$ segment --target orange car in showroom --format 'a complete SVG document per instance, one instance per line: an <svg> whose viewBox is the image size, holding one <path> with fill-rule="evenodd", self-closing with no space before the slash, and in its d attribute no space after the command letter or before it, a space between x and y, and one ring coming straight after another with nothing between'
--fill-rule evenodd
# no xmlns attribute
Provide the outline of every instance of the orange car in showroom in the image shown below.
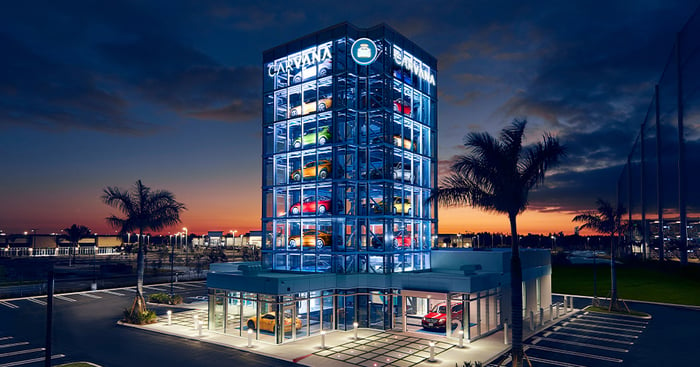
<svg viewBox="0 0 700 367"><path fill-rule="evenodd" d="M445 330L446 326L446 303L440 303L435 305L429 313L424 316L421 323L424 329L432 329ZM455 321L462 320L463 311L463 307L462 303L452 304L451 320Z"/></svg>
<svg viewBox="0 0 700 367"><path fill-rule="evenodd" d="M331 171L331 160L321 160L309 162L299 169L294 170L290 175L291 181L300 181L302 177L306 179L311 178L316 178L323 179L327 178Z"/></svg>
<svg viewBox="0 0 700 367"><path fill-rule="evenodd" d="M313 229L309 229L303 231L303 236L295 235L289 237L289 247L296 248L301 241L303 247L315 247L319 249L326 245L330 245L331 241L331 236L329 233L322 231L318 231ZM303 237L303 241L301 238L299 237Z"/></svg>
<svg viewBox="0 0 700 367"><path fill-rule="evenodd" d="M259 323L257 317L253 317L247 320L247 325L248 329L254 330L257 326L261 330L268 331L272 333L276 332L275 331L276 317L276 312L269 312L261 316ZM292 332L292 322L290 317L284 317L284 332ZM302 321L297 317L295 321L295 326L297 330L301 329L302 325Z"/></svg>

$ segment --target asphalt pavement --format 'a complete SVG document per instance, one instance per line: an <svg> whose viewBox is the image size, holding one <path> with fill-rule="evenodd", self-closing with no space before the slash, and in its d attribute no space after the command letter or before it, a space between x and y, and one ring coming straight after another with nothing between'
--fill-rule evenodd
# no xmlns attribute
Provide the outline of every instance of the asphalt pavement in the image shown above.
<svg viewBox="0 0 700 367"><path fill-rule="evenodd" d="M127 367L157 365L188 366L206 366L216 364L243 366L290 366L294 364L273 358L205 343L118 326L116 322L120 319L124 309L130 305L133 299L134 289L127 288L63 294L54 298L54 309L52 355L63 355L54 359L55 364L77 361L87 361L110 367ZM43 359L36 361L37 357L42 357L45 338L46 314L46 296L17 299L3 299L0 303L0 367L22 366L38 366L43 364ZM188 283L176 283L176 293L188 297L207 295L205 282ZM147 294L169 290L169 283L144 287Z"/></svg>

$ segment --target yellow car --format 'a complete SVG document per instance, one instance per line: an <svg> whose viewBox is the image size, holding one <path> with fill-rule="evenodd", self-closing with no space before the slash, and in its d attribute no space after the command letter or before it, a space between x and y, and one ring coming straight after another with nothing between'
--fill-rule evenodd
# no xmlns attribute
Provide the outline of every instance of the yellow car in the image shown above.
<svg viewBox="0 0 700 367"><path fill-rule="evenodd" d="M393 215L400 214L411 215L411 203L409 198L394 197L393 201L391 204L391 210ZM371 209L372 209L374 213L383 213L385 207L390 207L387 205L385 205L383 201L371 205Z"/></svg>
<svg viewBox="0 0 700 367"><path fill-rule="evenodd" d="M322 248L323 246L330 245L331 241L331 235L327 232L310 229L308 230L304 230L303 235L303 240L300 239L301 236L297 235L290 236L289 241L289 247L294 248L298 246L301 241L303 247L315 247L318 249Z"/></svg>
<svg viewBox="0 0 700 367"><path fill-rule="evenodd" d="M276 332L275 331L276 317L276 312L268 312L262 316L258 322L257 317L253 317L248 319L247 324L248 329L254 330L257 326L261 330L268 331L272 333ZM291 332L292 328L292 322L290 317L284 317L284 332ZM302 323L300 319L296 317L295 324L297 330L301 329Z"/></svg>
<svg viewBox="0 0 700 367"><path fill-rule="evenodd" d="M290 175L291 181L299 181L303 178L307 179L316 177L320 179L324 179L327 178L331 171L331 160L320 160L318 161L313 161L306 164L301 168L293 171Z"/></svg>
<svg viewBox="0 0 700 367"><path fill-rule="evenodd" d="M316 99L305 101L302 105L291 108L289 112L290 117L294 117L302 115L306 115L312 113L319 112L323 112L332 106L332 98L330 97L319 98L318 102Z"/></svg>

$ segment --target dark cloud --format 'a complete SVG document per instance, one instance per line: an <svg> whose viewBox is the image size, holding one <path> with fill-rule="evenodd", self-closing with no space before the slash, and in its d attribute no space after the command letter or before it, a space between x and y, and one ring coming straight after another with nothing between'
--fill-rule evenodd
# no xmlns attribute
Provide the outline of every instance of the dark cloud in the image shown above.
<svg viewBox="0 0 700 367"><path fill-rule="evenodd" d="M80 67L53 61L34 52L13 38L0 33L0 41L4 49L4 57L0 58L0 126L29 126L49 130L63 130L75 128L117 133L140 134L148 133L156 129L154 125L129 117L127 112L129 107L128 102L118 94L105 90L100 83L100 76Z"/></svg>
<svg viewBox="0 0 700 367"><path fill-rule="evenodd" d="M99 47L101 53L107 61L115 64L118 69L114 76L128 88L132 88L147 100L167 107L184 115L200 118L235 121L247 121L255 114L254 109L259 112L262 68L258 66L228 67L219 64L201 52L171 40L161 39L143 39L134 42L114 44L104 44Z"/></svg>

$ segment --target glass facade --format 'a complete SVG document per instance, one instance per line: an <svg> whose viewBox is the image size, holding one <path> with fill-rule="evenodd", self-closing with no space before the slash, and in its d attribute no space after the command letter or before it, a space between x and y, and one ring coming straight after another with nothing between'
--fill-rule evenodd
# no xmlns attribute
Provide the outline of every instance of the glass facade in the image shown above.
<svg viewBox="0 0 700 367"><path fill-rule="evenodd" d="M262 264L265 269L292 271L350 273L387 273L429 269L431 240L436 233L437 207L426 200L437 183L436 60L385 25L362 31L347 24L341 24L267 51L263 57L263 196L262 221L263 239ZM354 42L360 38L371 40L376 47L376 59L366 66L358 64L352 56Z"/></svg>

